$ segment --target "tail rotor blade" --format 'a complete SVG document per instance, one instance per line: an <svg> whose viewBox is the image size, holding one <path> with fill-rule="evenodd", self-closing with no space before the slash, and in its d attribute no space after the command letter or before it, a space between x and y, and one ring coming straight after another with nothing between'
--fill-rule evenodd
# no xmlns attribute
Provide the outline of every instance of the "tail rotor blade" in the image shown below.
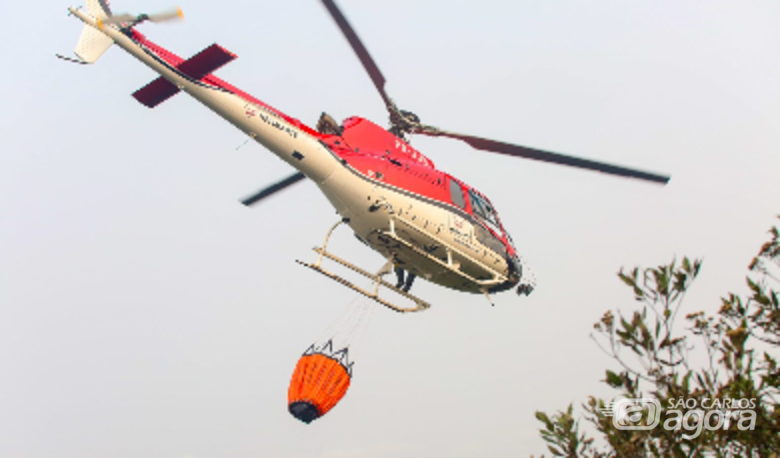
<svg viewBox="0 0 780 458"><path fill-rule="evenodd" d="M170 10L154 14L148 15L148 20L151 22L156 23L180 19L184 19L183 11L177 7L177 8Z"/></svg>
<svg viewBox="0 0 780 458"><path fill-rule="evenodd" d="M124 13L123 14L113 15L99 21L102 24L112 24L116 25L121 24L129 24L133 25L147 21L155 23L159 23L179 19L183 19L183 11L177 7L177 8L153 14L147 14L135 15Z"/></svg>
<svg viewBox="0 0 780 458"><path fill-rule="evenodd" d="M120 24L130 22L136 20L138 17L130 14L124 13L122 14L114 15L101 20L99 21L104 24Z"/></svg>
<svg viewBox="0 0 780 458"><path fill-rule="evenodd" d="M298 182L306 178L302 173L298 172L288 177L265 188L253 195L246 198L241 201L245 206L250 206Z"/></svg>

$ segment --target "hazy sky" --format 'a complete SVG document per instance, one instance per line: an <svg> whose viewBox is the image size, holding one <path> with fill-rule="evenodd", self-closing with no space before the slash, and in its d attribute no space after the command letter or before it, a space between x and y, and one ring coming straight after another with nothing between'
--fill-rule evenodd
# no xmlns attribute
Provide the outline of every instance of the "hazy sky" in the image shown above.
<svg viewBox="0 0 780 458"><path fill-rule="evenodd" d="M743 290L746 267L780 212L780 30L777 26L780 7L775 1L377 1L338 1L388 79L387 89L402 108L415 111L423 121L443 128L672 174L667 187L478 152L454 140L414 138L412 143L445 170L488 194L538 279L538 289L529 299L504 292L493 309L482 296L457 293L419 281L414 290L434 307L419 315L399 315L383 308L374 312L347 396L329 415L307 426L286 413L287 385L298 357L355 296L351 291L293 262L308 260L337 215L311 182L301 184L249 211L237 200L291 172L288 166L254 143L235 150L245 139L240 132L183 94L150 111L129 96L156 76L117 47L92 66L69 65L53 57L73 50L82 24L66 15L67 2L17 2L7 9L0 33L3 59L0 93L0 457L26 457L513 457L545 452L533 412L559 410L592 394L613 395L601 382L606 367L616 368L587 337L605 309L634 310L633 296L614 275L621 266L658 265L682 254L706 259L684 310L716 310L721 294ZM380 99L350 48L318 0L269 2L181 0L185 23L140 27L151 39L186 57L216 41L240 56L217 75L312 126L323 109L339 119L358 114L384 124L386 117ZM332 249L373 271L384 262L345 231L336 234ZM150 0L114 1L114 12L153 12L173 5Z"/></svg>

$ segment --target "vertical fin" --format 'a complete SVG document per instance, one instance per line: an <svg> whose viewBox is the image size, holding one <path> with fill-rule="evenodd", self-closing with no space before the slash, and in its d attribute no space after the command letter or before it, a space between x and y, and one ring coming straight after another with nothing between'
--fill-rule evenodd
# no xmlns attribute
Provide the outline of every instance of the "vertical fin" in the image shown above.
<svg viewBox="0 0 780 458"><path fill-rule="evenodd" d="M76 47L75 54L85 63L94 63L107 51L114 42L111 38L89 25L85 25ZM99 21L104 20L112 16L108 0L86 0L85 5L88 13Z"/></svg>
<svg viewBox="0 0 780 458"><path fill-rule="evenodd" d="M89 25L85 25L76 47L75 54L83 61L87 63L95 63L110 47L114 43L112 39L98 30Z"/></svg>

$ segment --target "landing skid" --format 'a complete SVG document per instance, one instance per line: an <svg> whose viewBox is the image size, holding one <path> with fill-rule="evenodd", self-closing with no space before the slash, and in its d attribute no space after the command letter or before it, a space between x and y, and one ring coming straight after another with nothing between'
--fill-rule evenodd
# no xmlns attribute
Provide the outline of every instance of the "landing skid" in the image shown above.
<svg viewBox="0 0 780 458"><path fill-rule="evenodd" d="M327 243L332 232L344 221L342 220L335 224L328 233L322 248L316 246L313 250L319 254L318 260L313 264L308 263L296 260L297 263L312 269L385 306L396 312L403 313L418 312L430 308L430 304L415 296L404 291L385 281L381 278L385 269L376 274L372 274L351 263L336 256L326 251ZM321 264L325 257L373 281L375 286L371 292L356 285L348 280L323 268ZM380 286L387 288L415 303L416 307L400 307L380 297L379 292Z"/></svg>

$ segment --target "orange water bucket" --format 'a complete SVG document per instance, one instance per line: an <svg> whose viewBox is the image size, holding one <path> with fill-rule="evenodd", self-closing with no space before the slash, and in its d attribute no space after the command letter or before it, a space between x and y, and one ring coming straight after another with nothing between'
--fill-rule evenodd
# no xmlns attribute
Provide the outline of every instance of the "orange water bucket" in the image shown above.
<svg viewBox="0 0 780 458"><path fill-rule="evenodd" d="M308 424L330 411L345 395L350 385L352 372L352 364L348 360L348 348L334 351L332 341L329 341L319 349L314 344L302 355L297 364L291 380L288 392L288 410L296 418Z"/></svg>

